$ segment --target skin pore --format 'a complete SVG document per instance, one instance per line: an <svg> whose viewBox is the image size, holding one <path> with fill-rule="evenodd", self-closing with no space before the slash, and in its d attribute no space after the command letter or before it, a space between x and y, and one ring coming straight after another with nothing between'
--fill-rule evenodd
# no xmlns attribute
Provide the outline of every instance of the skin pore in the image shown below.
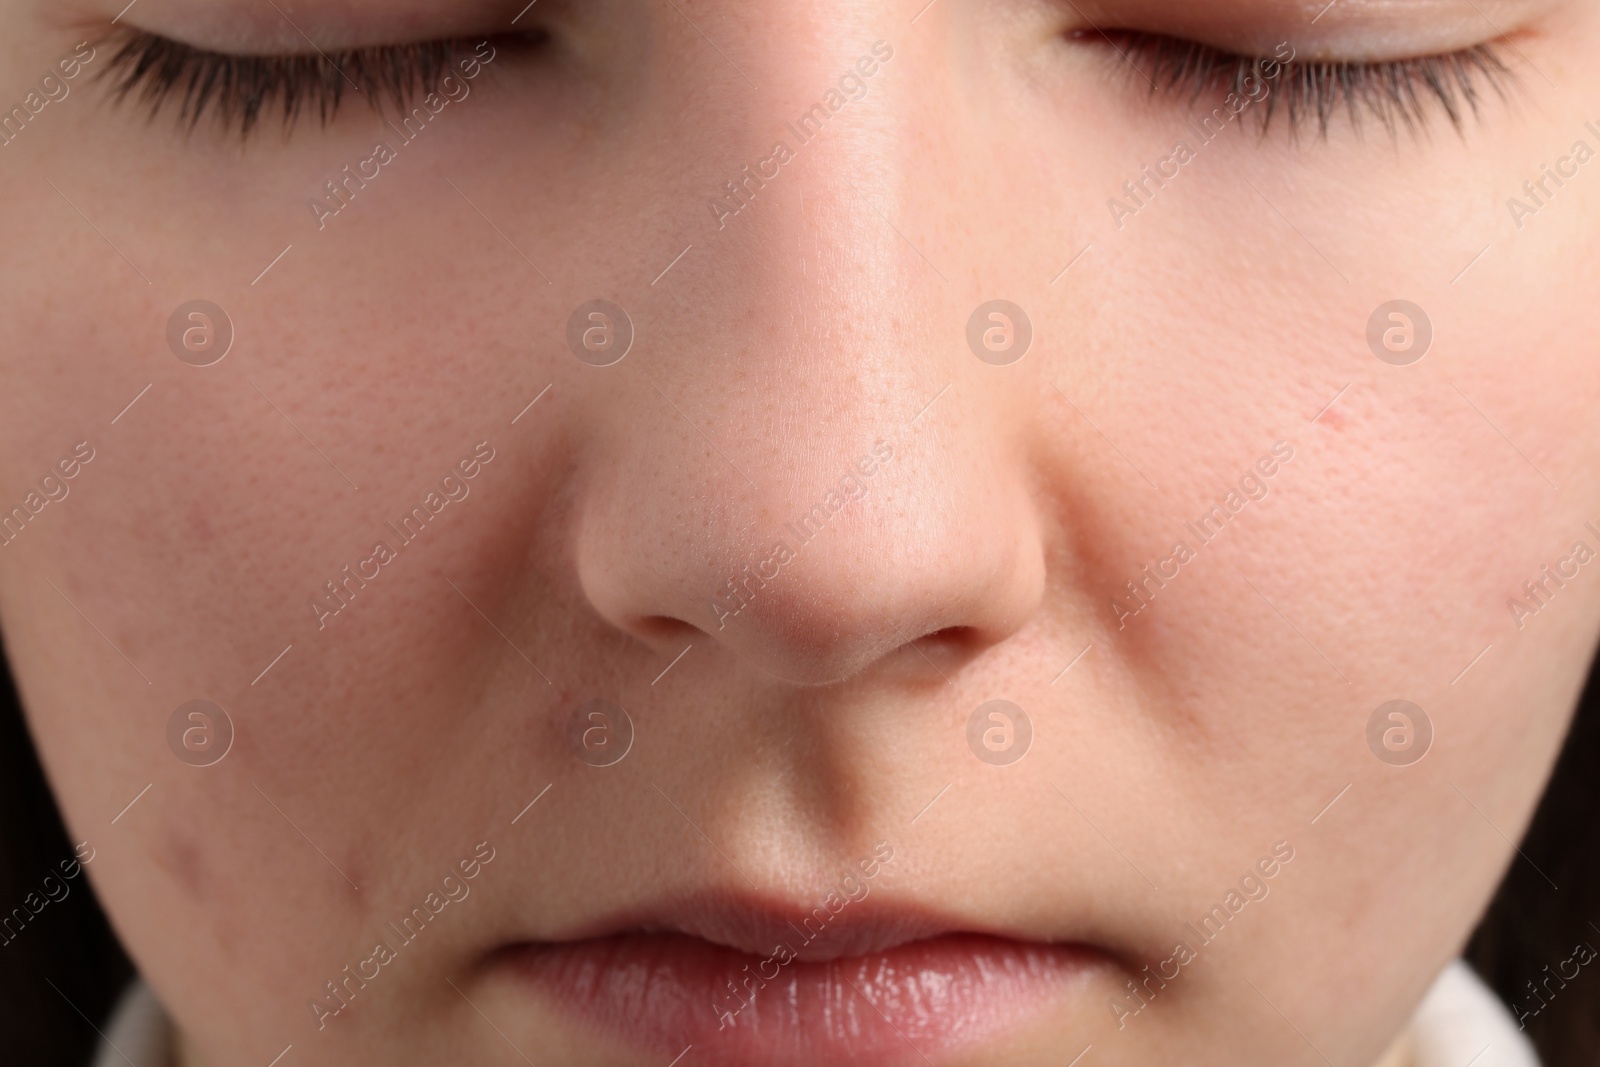
<svg viewBox="0 0 1600 1067"><path fill-rule="evenodd" d="M1575 0L1313 4L896 0L467 3L145 0L0 1L0 104L29 114L0 152L0 507L24 509L0 548L0 632L63 816L114 927L181 1031L184 1067L289 1064L667 1064L688 1040L601 1025L521 973L521 946L576 942L736 898L798 917L887 842L859 915L1084 952L1037 1003L1006 1000L1004 1027L928 1057L942 1064L1101 1064L1406 1064L1402 1027L1493 893L1555 758L1600 628L1600 572L1573 554L1600 545L1596 266L1600 173L1574 145L1600 146L1600 10ZM270 104L250 136L114 96L99 77L134 31L221 53L306 55L458 37L478 60L414 127L354 79L325 126L309 103L288 135ZM1248 56L1383 62L1495 43L1513 78L1455 129L1437 101L1391 136L1373 112L1259 126L1265 98L1205 128L1222 92L1152 91L1150 49L1100 29L1184 37ZM1368 742L1375 710L1396 699L1421 707L1433 732L1425 758L1403 765ZM224 708L234 731L225 757L197 767L169 726L191 699ZM968 734L975 710L994 699L1023 708L1033 733L1025 758L1006 764ZM997 299L1024 310L1033 336L1020 360L968 342L973 310ZM604 767L582 746L592 699L627 709L632 747ZM581 343L596 298L625 310L632 346L610 365ZM226 313L232 346L209 366L181 341L197 299ZM1418 322L1377 312L1411 300L1432 327L1425 354L1407 363ZM883 1011L912 1047L939 1024ZM419 904L432 916L414 941L387 932ZM705 1041L683 1063L747 1062ZM24 103L48 74L66 86L35 112ZM1232 894L1209 941L1190 930ZM880 1062L923 1062L916 1048L891 1045ZM62 81L80 41L94 54Z"/></svg>

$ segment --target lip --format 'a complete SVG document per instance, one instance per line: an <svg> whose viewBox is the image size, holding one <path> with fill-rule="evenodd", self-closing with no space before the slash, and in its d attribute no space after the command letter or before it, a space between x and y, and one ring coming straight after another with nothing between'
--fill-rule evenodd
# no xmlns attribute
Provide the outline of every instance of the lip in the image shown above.
<svg viewBox="0 0 1600 1067"><path fill-rule="evenodd" d="M928 1063L995 1040L1040 1016L1112 960L1100 949L1076 943L1044 943L970 926L923 910L865 900L848 902L823 925L806 907L746 897L702 896L651 912L598 922L570 940L516 943L499 951L495 959L521 984L596 1035L620 1041L648 1062L666 1063L692 1045L696 1065L803 1067L820 1064L860 1067Z"/></svg>

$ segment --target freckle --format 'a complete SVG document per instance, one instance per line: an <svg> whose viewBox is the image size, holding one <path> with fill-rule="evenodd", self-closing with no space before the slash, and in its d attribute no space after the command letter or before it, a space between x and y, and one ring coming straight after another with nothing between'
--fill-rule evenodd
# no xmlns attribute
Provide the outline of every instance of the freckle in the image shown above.
<svg viewBox="0 0 1600 1067"><path fill-rule="evenodd" d="M198 899L206 897L207 877L204 861L200 850L192 839L181 834L173 833L168 836L163 846L157 850L155 857L157 864L188 894Z"/></svg>

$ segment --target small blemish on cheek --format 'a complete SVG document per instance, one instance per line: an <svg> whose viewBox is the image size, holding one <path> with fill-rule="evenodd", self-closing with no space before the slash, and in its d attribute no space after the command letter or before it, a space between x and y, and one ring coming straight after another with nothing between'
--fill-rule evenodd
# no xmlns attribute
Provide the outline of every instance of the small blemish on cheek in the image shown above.
<svg viewBox="0 0 1600 1067"><path fill-rule="evenodd" d="M156 863L172 880L185 895L197 899L203 899L207 896L208 882L207 868L201 851L194 839L180 832L168 831L162 845L156 849L154 856Z"/></svg>

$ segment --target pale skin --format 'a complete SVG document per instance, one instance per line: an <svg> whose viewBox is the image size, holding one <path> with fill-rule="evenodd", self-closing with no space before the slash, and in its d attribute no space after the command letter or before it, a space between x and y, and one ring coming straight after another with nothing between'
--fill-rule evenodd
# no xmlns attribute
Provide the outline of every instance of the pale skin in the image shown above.
<svg viewBox="0 0 1600 1067"><path fill-rule="evenodd" d="M1600 568L1587 566L1539 603L1524 588L1600 526L1596 281L1600 167L1580 164L1529 213L1507 206L1600 120L1600 10L1581 2L1321 4L1203 3L894 2L540 2L516 24L550 33L555 58L501 42L519 5L335 2L263 3L142 0L119 23L220 51L294 52L457 36L497 40L496 59L335 216L319 220L306 201L393 131L358 99L283 138L275 115L250 139L111 104L90 77L112 44L0 154L0 505L20 504L80 441L95 454L0 552L0 632L71 837L96 849L87 873L128 950L180 1028L184 1067L263 1064L290 1042L300 1064L522 1063L653 1063L514 989L482 965L507 940L551 937L660 889L756 885L808 900L833 867L892 840L884 892L1032 940L1094 941L1118 960L1028 1025L948 1063L1056 1064L1091 1042L1097 1064L1408 1064L1403 1025L1439 970L1457 955L1509 862L1559 747L1600 629ZM1111 49L1072 37L1094 22L1192 37L1238 52L1358 60L1433 54L1508 37L1518 87L1456 133L1436 110L1424 135L1389 138L1379 126L1226 131L1127 218L1107 202L1190 133L1188 97L1152 94ZM496 852L441 930L320 1030L306 1001L482 840ZM0 2L0 103L19 102L79 41L102 41L123 3ZM1173 984L1122 1025L1108 1003L1281 840L1295 856ZM826 529L722 627L712 602L882 440L894 450ZM482 441L494 451L453 501L334 616L307 606ZM881 40L894 54L737 215L709 205ZM597 696L629 709L638 732L625 761L597 770L562 747L572 709ZM572 309L599 295L627 309L637 335L620 363L587 366L565 342ZM172 709L199 697L227 708L237 735L221 763L186 766L166 740ZM984 764L965 740L972 709L1000 697L1027 709L1036 737L1020 763ZM168 347L168 316L194 298L225 308L237 337L220 363L191 367ZM972 309L1001 297L1026 309L1035 339L1021 361L993 366L967 346ZM1366 741L1373 709L1400 698L1424 708L1435 736L1420 763L1387 765ZM1432 348L1406 367L1376 359L1365 334L1375 307L1401 298L1426 310ZM1186 529L1281 442L1293 451L1208 544ZM1181 540L1193 555L1142 605L1125 592Z"/></svg>

